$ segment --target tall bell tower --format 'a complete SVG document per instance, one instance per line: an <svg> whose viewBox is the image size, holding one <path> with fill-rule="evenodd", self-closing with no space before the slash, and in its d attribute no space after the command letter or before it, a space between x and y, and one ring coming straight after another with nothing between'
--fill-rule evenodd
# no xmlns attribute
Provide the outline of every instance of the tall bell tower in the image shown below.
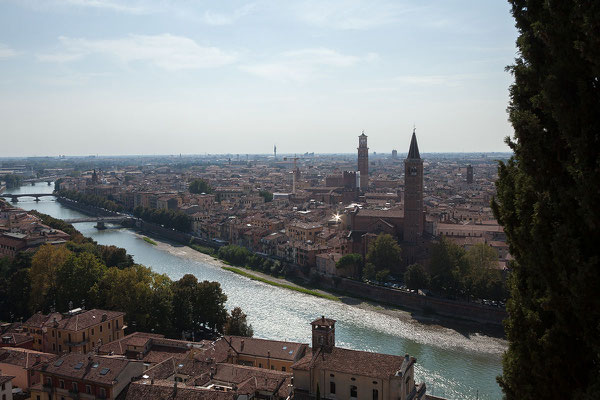
<svg viewBox="0 0 600 400"><path fill-rule="evenodd" d="M360 173L360 188L361 192L365 192L368 187L368 178L369 180L368 171L368 156L367 137L362 130L362 133L359 137L358 158L358 170Z"/></svg>
<svg viewBox="0 0 600 400"><path fill-rule="evenodd" d="M423 203L423 161L420 157L415 130L414 128L410 144L408 155L405 161L405 181L404 204L404 241L412 243L417 243L424 230L423 212L424 208Z"/></svg>

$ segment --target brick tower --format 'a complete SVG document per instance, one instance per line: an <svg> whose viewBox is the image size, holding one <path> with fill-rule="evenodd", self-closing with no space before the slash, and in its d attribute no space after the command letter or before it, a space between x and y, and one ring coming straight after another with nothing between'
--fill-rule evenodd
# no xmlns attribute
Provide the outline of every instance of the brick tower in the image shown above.
<svg viewBox="0 0 600 400"><path fill-rule="evenodd" d="M423 212L424 208L423 203L423 161L420 157L415 131L413 128L413 133L407 158L405 160L405 183L404 206L404 240L411 243L417 243L424 230Z"/></svg>
<svg viewBox="0 0 600 400"><path fill-rule="evenodd" d="M367 137L363 132L359 137L358 158L358 170L360 173L360 191L365 192L368 187L368 156Z"/></svg>

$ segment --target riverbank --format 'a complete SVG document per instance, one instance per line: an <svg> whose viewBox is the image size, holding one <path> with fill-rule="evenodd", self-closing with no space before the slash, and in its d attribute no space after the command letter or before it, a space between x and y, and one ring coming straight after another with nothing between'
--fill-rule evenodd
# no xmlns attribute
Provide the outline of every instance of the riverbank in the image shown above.
<svg viewBox="0 0 600 400"><path fill-rule="evenodd" d="M194 261L210 264L231 273L244 276L249 279L262 282L266 284L334 301L338 301L351 306L366 310L379 312L388 316L429 326L435 328L451 329L467 337L478 334L482 334L503 341L505 336L502 327L487 325L460 318L454 318L418 310L405 309L391 303L373 301L373 300L343 291L318 289L303 286L296 282L276 277L257 271L240 267L232 267L214 256L196 250L186 245L155 235L151 235L157 244L155 247L172 255ZM145 236L139 231L133 230L134 234L142 240Z"/></svg>

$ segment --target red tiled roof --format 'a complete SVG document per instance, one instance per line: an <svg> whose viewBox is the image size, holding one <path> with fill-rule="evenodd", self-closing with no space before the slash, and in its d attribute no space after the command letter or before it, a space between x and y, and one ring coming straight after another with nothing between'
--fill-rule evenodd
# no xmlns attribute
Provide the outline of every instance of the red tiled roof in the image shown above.
<svg viewBox="0 0 600 400"><path fill-rule="evenodd" d="M221 339L224 340L239 354L244 354L254 356L267 358L268 357L285 360L294 361L298 356L307 346L306 344L293 342L278 341L244 337L234 336L228 336Z"/></svg>
<svg viewBox="0 0 600 400"><path fill-rule="evenodd" d="M363 351L359 351L334 347L331 353L327 353L320 350L316 352L308 351L305 356L291 367L295 370L308 370L315 368L359 376L365 376L382 379L395 375L397 371L404 369L416 361L414 358L409 358L409 364L403 365L405 361L405 357Z"/></svg>
<svg viewBox="0 0 600 400"><path fill-rule="evenodd" d="M52 361L59 357L53 354L44 353L28 349L14 348L8 348L0 348L0 363L13 365L25 368L30 368L46 361Z"/></svg>
<svg viewBox="0 0 600 400"><path fill-rule="evenodd" d="M33 369L41 371L45 374L60 376L103 384L107 384L111 385L126 367L131 363L138 362L124 359L99 356L89 356L82 354L78 354L71 353L62 356L46 365L39 364Z"/></svg>

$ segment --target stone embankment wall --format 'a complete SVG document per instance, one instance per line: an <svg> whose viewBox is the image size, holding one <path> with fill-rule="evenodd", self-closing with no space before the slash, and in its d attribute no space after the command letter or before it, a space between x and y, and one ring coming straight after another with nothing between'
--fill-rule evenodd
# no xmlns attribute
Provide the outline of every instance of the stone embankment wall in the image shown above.
<svg viewBox="0 0 600 400"><path fill-rule="evenodd" d="M331 279L323 278L321 282L328 287L351 294L355 293L360 297L375 301L389 304L404 308L435 313L442 316L468 320L486 324L502 326L502 321L507 317L506 309L499 307L487 306L475 303L440 298L421 295L401 290L368 284L361 282L344 278L338 279Z"/></svg>
<svg viewBox="0 0 600 400"><path fill-rule="evenodd" d="M190 234L171 229L165 228L159 225L138 219L135 223L135 228L148 233L160 236L169 240L185 244L190 243L196 244L217 249L223 245L197 237Z"/></svg>

